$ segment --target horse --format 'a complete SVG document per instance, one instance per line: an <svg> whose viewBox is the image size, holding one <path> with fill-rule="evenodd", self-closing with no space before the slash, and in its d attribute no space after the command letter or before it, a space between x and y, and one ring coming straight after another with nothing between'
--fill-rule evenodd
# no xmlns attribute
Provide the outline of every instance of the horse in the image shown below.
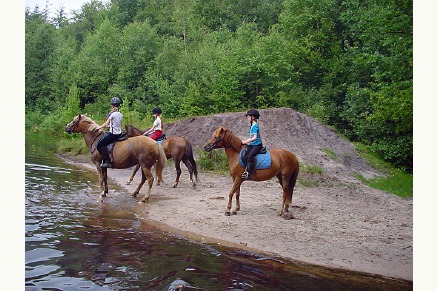
<svg viewBox="0 0 438 291"><path fill-rule="evenodd" d="M289 211L289 206L291 205L293 192L299 171L299 163L297 157L289 151L281 148L270 149L272 159L270 168L264 169L258 169L252 173L249 180L254 181L266 181L276 176L283 190L283 198L282 207L279 215L287 220L295 217ZM236 214L240 209L240 204L239 200L240 192L240 187L244 180L241 177L245 169L239 164L239 154L243 147L242 140L229 129L222 127L218 127L213 133L211 137L202 148L209 153L212 149L224 148L229 167L229 172L233 182L229 195L228 203L226 209L225 215L229 216L231 213L233 193L236 193L236 207L232 214Z"/></svg>
<svg viewBox="0 0 438 291"><path fill-rule="evenodd" d="M200 182L198 178L198 174L196 161L194 160L192 146L190 142L184 138L179 136L176 136L165 139L161 144L166 154L166 158L168 159L172 158L174 162L177 174L176 179L172 187L176 188L179 182L179 180L182 170L181 172L180 162L183 161L189 171L190 175L190 182L193 188L196 188L196 184L193 180L193 173L195 176L196 182ZM126 125L125 127L128 137L132 137L141 135L145 132L137 128L132 125ZM139 166L137 166L134 170L132 174L127 183L129 184L133 179L135 175L138 170Z"/></svg>
<svg viewBox="0 0 438 291"><path fill-rule="evenodd" d="M139 185L132 195L136 198L147 178L148 182L148 190L144 197L140 202L148 202L154 179L151 169L154 164L158 181L164 182L162 174L166 163L166 157L163 148L153 140L145 136L138 136L138 137L126 139L123 141L117 141L112 152L113 161L112 162L113 168L119 169L123 169L131 167L135 165L140 165L142 169L142 178ZM75 133L82 133L84 139L86 144L89 149L91 162L95 164L97 170L99 175L99 182L101 190L100 197L101 202L108 192L107 177L107 168L99 166L103 157L96 148L96 144L104 134L103 129L97 129L98 125L89 117L84 113L74 117L72 121L66 125L65 130L68 134Z"/></svg>

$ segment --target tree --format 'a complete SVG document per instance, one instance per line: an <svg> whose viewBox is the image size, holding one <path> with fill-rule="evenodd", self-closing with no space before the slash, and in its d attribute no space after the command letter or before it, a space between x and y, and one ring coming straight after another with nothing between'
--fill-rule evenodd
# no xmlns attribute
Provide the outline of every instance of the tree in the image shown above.
<svg viewBox="0 0 438 291"><path fill-rule="evenodd" d="M81 94L81 108L87 103L94 102L99 95L106 94L109 87L115 82L119 66L120 54L119 56L120 46L120 34L115 25L108 20L104 20L93 35L91 34L85 39L83 47L78 56L72 63L72 69L74 73L74 81L77 85Z"/></svg>
<svg viewBox="0 0 438 291"><path fill-rule="evenodd" d="M38 14L28 15L25 24L25 98L26 109L38 106L45 111L50 110L50 104L53 100L51 98L51 77L53 66L54 51L56 46L57 30L52 24L46 22L44 16Z"/></svg>

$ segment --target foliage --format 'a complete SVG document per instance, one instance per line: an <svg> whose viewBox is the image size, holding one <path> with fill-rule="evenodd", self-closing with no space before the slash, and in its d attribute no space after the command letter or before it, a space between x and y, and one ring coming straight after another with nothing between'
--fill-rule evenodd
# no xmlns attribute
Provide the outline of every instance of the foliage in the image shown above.
<svg viewBox="0 0 438 291"><path fill-rule="evenodd" d="M196 148L196 152L198 157L197 163L202 170L212 171L217 172L224 173L228 173L229 170L228 163L226 156L225 151L220 149L207 152L200 148Z"/></svg>
<svg viewBox="0 0 438 291"><path fill-rule="evenodd" d="M115 0L105 4L98 0L91 0L67 20L61 9L52 20L47 11L25 9L25 81L26 129L35 132L46 132L58 136L62 135L61 124L79 113L87 113L97 122L102 122L109 110L109 98L119 96L124 102L122 108L125 122L146 128L152 123L151 110L155 107L162 107L165 118L178 119L194 116L246 110L250 108L289 107L312 116L321 122L334 128L349 139L362 143L386 161L411 173L413 163L413 0L299 0L248 1L212 0L167 1L155 0Z"/></svg>

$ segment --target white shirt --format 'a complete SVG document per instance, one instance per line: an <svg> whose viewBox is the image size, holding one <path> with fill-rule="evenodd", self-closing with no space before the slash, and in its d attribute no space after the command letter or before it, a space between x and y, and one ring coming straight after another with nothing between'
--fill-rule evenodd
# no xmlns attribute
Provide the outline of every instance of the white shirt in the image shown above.
<svg viewBox="0 0 438 291"><path fill-rule="evenodd" d="M162 131L162 126L161 119L158 115L155 119L153 124L154 130L158 130Z"/></svg>
<svg viewBox="0 0 438 291"><path fill-rule="evenodd" d="M123 116L120 112L116 111L114 112L112 112L108 118L110 119L110 132L113 134L120 134L122 131L122 120Z"/></svg>

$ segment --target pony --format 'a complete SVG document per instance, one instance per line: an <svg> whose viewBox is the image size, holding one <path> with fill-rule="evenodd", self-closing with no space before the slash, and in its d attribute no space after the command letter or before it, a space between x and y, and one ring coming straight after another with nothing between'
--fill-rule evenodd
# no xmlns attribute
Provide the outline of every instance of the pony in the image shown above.
<svg viewBox="0 0 438 291"><path fill-rule="evenodd" d="M174 162L177 174L176 179L172 187L176 188L179 182L179 180L182 170L181 172L180 162L183 161L189 171L190 177L190 182L193 188L196 188L196 184L193 180L193 175L194 173L196 182L200 182L198 175L197 165L195 159L194 161L192 146L190 142L184 138L179 136L175 136L163 140L161 144L165 152L167 160L168 159L172 158ZM132 125L126 125L125 128L128 138L136 136L143 135L144 131L135 127ZM134 170L131 176L127 182L129 184L133 179L135 175L138 170L139 166L137 166Z"/></svg>
<svg viewBox="0 0 438 291"><path fill-rule="evenodd" d="M150 138L145 136L140 136L131 138L116 142L112 152L113 161L112 162L113 168L120 169L128 168L136 165L140 165L142 172L142 178L139 185L132 195L136 198L147 178L148 182L148 190L144 197L140 202L147 202L149 198L154 179L151 169L155 164L156 175L158 180L164 182L163 177L163 171L166 164L166 158L163 147ZM91 162L95 165L99 175L99 182L101 190L100 197L101 202L108 192L107 178L108 180L107 169L100 166L102 156L96 148L97 141L104 135L103 129L97 129L98 124L85 114L81 114L74 117L72 121L66 125L65 130L68 134L75 133L81 133L90 152L90 156Z"/></svg>
<svg viewBox="0 0 438 291"><path fill-rule="evenodd" d="M287 220L295 217L289 211L289 207L292 203L293 192L299 171L299 163L297 157L289 151L281 148L276 148L270 150L272 160L270 168L257 170L252 173L249 180L254 181L266 181L276 176L283 190L283 198L282 207L279 215ZM212 149L224 148L229 167L229 172L233 182L229 195L228 203L226 209L225 215L236 214L240 209L240 187L244 180L241 177L245 169L239 164L239 154L243 147L242 140L229 129L222 127L218 127L213 133L211 137L202 148L209 153ZM236 194L236 205L235 210L231 213L233 195Z"/></svg>

